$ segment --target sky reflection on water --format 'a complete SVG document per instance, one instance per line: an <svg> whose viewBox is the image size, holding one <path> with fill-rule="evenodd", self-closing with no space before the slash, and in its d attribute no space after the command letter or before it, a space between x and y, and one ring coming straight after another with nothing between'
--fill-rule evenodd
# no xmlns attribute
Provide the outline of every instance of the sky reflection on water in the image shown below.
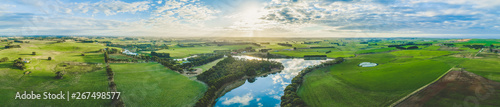
<svg viewBox="0 0 500 107"><path fill-rule="evenodd" d="M255 82L251 83L247 80L243 85L230 91L223 96L218 99L215 106L218 107L238 107L242 106L261 107L266 107L279 106L281 97L284 93L283 91L284 89L299 72L305 68L312 65L316 65L328 60L305 60L301 58L297 58L293 59L271 59L269 60L280 62L284 65L284 69L279 73L275 74L271 74L265 77L257 77ZM233 56L237 58L254 59L263 59L259 58L247 56Z"/></svg>

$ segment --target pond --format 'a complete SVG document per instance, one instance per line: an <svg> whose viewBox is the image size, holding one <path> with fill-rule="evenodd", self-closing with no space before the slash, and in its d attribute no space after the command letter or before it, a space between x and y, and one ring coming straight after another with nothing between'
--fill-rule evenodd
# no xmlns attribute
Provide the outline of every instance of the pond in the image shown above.
<svg viewBox="0 0 500 107"><path fill-rule="evenodd" d="M266 76L261 77L257 77L254 79L246 80L244 84L228 92L224 95L218 99L215 105L217 107L231 107L250 106L252 107L263 106L267 107L272 106L280 106L281 97L284 93L283 91L287 85L291 83L291 81L300 71L309 66L313 65L317 65L328 60L306 60L302 58L287 59L283 58L284 59L268 59L270 60L280 62L283 64L284 68L281 72L274 74L270 74ZM262 59L248 56L235 56L233 57L248 59Z"/></svg>

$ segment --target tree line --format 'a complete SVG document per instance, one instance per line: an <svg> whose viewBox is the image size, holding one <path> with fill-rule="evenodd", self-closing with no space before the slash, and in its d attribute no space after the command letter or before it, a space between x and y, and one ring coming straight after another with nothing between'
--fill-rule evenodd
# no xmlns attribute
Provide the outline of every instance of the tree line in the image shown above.
<svg viewBox="0 0 500 107"><path fill-rule="evenodd" d="M303 81L303 77L308 73L320 68L333 65L336 64L342 63L344 60L344 58L340 57L333 60L329 61L321 63L321 64L313 66L310 66L301 71L299 74L292 79L292 83L287 86L284 91L284 95L281 98L281 107L303 107L307 106L303 100L297 95L297 91L302 83Z"/></svg>
<svg viewBox="0 0 500 107"><path fill-rule="evenodd" d="M189 63L186 63L182 64L182 67L185 68L189 68L191 67L203 65L211 62L224 57L224 55L218 54L202 54L204 55L199 55L196 57L188 58Z"/></svg>

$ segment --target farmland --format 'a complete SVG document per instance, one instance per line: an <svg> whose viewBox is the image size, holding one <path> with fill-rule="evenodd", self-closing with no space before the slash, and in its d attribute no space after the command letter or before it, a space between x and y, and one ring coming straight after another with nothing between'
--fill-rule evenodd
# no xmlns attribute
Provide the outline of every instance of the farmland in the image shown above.
<svg viewBox="0 0 500 107"><path fill-rule="evenodd" d="M178 38L173 39L165 38L160 39L152 38L104 38L82 37L66 38L64 42L60 38L52 39L36 39L26 38L10 38L0 43L3 46L20 46L18 47L0 47L0 58L6 57L5 61L0 61L0 83L5 84L0 86L0 94L7 95L0 97L0 103L10 106L109 106L112 100L74 100L69 102L64 100L18 100L12 99L16 92L23 91L34 91L35 93L67 91L74 92L92 91L101 92L110 92L110 81L115 83L117 91L122 93L120 97L125 106L195 106L196 102L200 104L237 105L229 102L212 102L218 95L209 92L228 92L233 89L242 91L238 86L248 87L243 84L259 83L266 83L264 87L276 87L273 82L280 81L284 88L289 84L285 80L292 81L293 76L297 75L301 67L314 66L301 61L320 61L342 57L346 60L338 64L320 67L303 76L303 81L297 89L296 94L306 105L313 107L336 106L389 106L439 78L451 68L461 69L493 81L500 82L499 54L494 51L499 49L497 40L472 39L468 41L462 41L458 39L372 38L285 38L212 38L200 39ZM260 56L255 59L276 58L289 68L285 68L284 72L273 72L272 76L252 77L252 71L266 70L268 66L248 68L248 64L227 63L223 66L218 64L230 56L248 56ZM423 104L428 106L461 103L461 98L472 94L468 92L456 92L450 91L433 97ZM268 96L253 96L257 98L266 98L277 99L282 94L284 89L273 88L271 93L278 95ZM225 77L220 74L223 70L247 81L242 81L231 76ZM112 70L114 79L108 79L110 74L105 71L107 62ZM377 63L375 67L359 67L362 62ZM199 81L199 76L209 70L212 76L204 76L203 81ZM211 82L215 87L210 91L205 82ZM247 93L232 93L235 98L243 98L239 94L247 95ZM65 72L61 79L57 78L57 72ZM498 97L490 97L485 102L495 101ZM25 43L11 42L18 39L30 42ZM270 104L279 103L280 100L268 100ZM264 63L265 61L249 61L253 64ZM213 81L212 77L224 77L217 81ZM256 105L257 100L250 100L251 105ZM129 50L133 54L121 53L125 50ZM445 89L454 89L452 84ZM224 99L220 101L233 101L230 99ZM233 67L239 70L227 70ZM233 79L239 83L233 85ZM222 41L237 41L235 42L220 42ZM225 83L218 83L223 79ZM305 57L313 58L301 59Z"/></svg>
<svg viewBox="0 0 500 107"><path fill-rule="evenodd" d="M1 91L0 104L8 106L51 106L55 105L62 106L104 106L109 104L110 100L77 100L70 102L63 100L15 100L13 96L15 96L16 92L25 91L34 91L35 93L67 91L76 92L81 92L90 90L103 92L108 91L105 72L103 69L99 70L99 65L92 65L94 63L103 63L104 61L101 53L93 53L105 47L101 44L85 44L73 42L59 43L55 43L52 41L32 41L28 44L19 44L22 48L6 49L0 50L0 56L10 59L24 58L29 59L30 63L26 63L26 70L20 70L12 67L13 62L9 61L5 62L0 62L0 75ZM56 70L61 70L66 69L67 75L62 79L54 79ZM65 63L66 63L67 67L58 66ZM86 53L86 56L81 56L81 53ZM80 65L84 63L91 64L90 65ZM52 57L52 60L47 60L48 57ZM24 75L27 71L32 73ZM77 69L71 69L68 67L79 68ZM36 55L32 55L32 52L36 52Z"/></svg>
<svg viewBox="0 0 500 107"><path fill-rule="evenodd" d="M168 69L161 65L156 63L141 63L137 64L112 64L110 65L115 73L115 79L117 86L118 91L123 93L123 100L127 106L192 106L203 93L206 89L206 86L204 84L191 80L184 76L173 71Z"/></svg>

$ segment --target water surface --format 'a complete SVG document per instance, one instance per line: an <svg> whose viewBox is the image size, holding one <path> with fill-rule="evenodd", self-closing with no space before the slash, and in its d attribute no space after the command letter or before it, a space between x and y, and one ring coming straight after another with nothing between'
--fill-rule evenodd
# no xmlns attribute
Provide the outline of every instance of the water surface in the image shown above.
<svg viewBox="0 0 500 107"><path fill-rule="evenodd" d="M328 60L305 60L301 58L289 59L282 58L284 59L268 59L270 60L280 62L283 64L284 68L280 73L272 74L262 77L258 77L253 80L247 80L243 85L228 92L223 96L219 98L215 105L217 107L234 107L247 106L256 107L263 106L265 107L280 106L281 97L284 93L283 91L286 86L291 83L291 80L302 70L307 67L312 65L316 65ZM262 59L248 56L233 56L237 58L254 59Z"/></svg>

